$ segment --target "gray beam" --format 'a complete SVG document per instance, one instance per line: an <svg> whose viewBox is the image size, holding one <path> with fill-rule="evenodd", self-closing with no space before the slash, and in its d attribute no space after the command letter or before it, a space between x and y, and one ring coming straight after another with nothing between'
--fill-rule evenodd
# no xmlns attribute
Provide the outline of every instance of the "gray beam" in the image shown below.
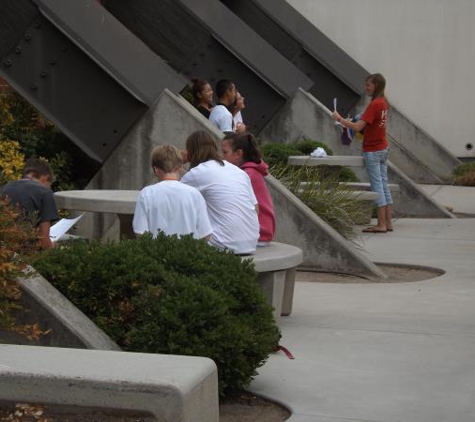
<svg viewBox="0 0 475 422"><path fill-rule="evenodd" d="M139 100L150 106L166 87L173 92L178 92L186 85L187 81L181 77L160 58L156 55L142 42L131 34L126 28L95 0L32 0L39 6L42 13L61 31L74 43L121 85Z"/></svg>
<svg viewBox="0 0 475 422"><path fill-rule="evenodd" d="M362 82L369 73L324 34L319 30L303 16L284 0L251 0L264 10L303 46L308 53L320 62L330 71L357 93L363 95Z"/></svg>
<svg viewBox="0 0 475 422"><path fill-rule="evenodd" d="M177 0L182 4L208 28L216 39L233 53L249 67L255 71L262 79L287 98L291 97L299 86L307 91L314 83L287 60L272 46L262 38L252 29L246 25L226 7L217 0L203 0L199 2L192 0Z"/></svg>

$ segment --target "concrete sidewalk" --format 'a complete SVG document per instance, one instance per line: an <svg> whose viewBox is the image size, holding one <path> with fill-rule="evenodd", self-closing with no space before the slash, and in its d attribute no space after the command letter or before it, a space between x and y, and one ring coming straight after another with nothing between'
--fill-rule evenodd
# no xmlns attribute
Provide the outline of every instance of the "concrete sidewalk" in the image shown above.
<svg viewBox="0 0 475 422"><path fill-rule="evenodd" d="M417 185L437 202L442 206L452 208L454 213L473 214L475 218L475 187L452 186L448 185Z"/></svg>
<svg viewBox="0 0 475 422"><path fill-rule="evenodd" d="M293 353L295 360L290 360L283 354L273 354L252 385L252 391L275 399L289 406L293 412L290 422L342 422L346 421L399 422L474 422L475 415L475 219L401 219L394 222L395 231L391 233L362 235L359 241L370 259L377 262L425 265L443 269L445 274L434 279L420 282L343 284L297 282L293 315L282 319L281 325L283 336L281 343ZM449 191L455 199L455 209L475 210L475 198L471 187L459 192ZM465 202L469 195L472 201Z"/></svg>

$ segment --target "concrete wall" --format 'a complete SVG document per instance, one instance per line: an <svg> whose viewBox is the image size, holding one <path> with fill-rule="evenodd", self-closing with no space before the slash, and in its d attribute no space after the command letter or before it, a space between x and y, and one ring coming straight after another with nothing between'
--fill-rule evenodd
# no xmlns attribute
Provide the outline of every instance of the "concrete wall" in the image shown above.
<svg viewBox="0 0 475 422"><path fill-rule="evenodd" d="M474 0L458 0L454 3L444 0L408 0L392 1L370 0L286 0L371 73L380 72L386 76L388 82L387 93L392 104L457 157L475 157L475 122L473 118L473 99L475 95L475 84L472 79L475 72L475 27L473 23L475 8ZM474 148L467 150L466 143L472 143Z"/></svg>

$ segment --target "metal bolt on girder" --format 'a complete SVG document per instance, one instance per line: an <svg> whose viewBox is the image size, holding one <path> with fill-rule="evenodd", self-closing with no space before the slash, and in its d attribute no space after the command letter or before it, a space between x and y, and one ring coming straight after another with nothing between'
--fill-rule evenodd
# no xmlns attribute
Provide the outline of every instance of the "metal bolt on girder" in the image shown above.
<svg viewBox="0 0 475 422"><path fill-rule="evenodd" d="M3 62L6 67L11 67L13 63L12 62L10 59L8 59Z"/></svg>
<svg viewBox="0 0 475 422"><path fill-rule="evenodd" d="M32 37L31 36L29 33L25 33L24 35L24 39L27 41L30 41Z"/></svg>
<svg viewBox="0 0 475 422"><path fill-rule="evenodd" d="M22 47L19 45L18 44L15 48L15 53L20 54L22 50Z"/></svg>

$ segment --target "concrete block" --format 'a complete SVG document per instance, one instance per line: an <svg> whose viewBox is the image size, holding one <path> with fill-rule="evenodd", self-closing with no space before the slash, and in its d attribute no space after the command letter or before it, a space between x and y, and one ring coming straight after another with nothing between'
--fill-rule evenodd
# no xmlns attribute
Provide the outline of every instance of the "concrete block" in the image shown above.
<svg viewBox="0 0 475 422"><path fill-rule="evenodd" d="M85 315L44 278L38 274L18 279L22 289L22 299L24 306L29 312L22 313L20 317L21 322L31 323L38 322L43 329L51 329L50 333L40 338L39 344L45 346L52 346L82 348L102 350L120 350L119 346L114 342ZM32 275L35 271L30 269Z"/></svg>
<svg viewBox="0 0 475 422"><path fill-rule="evenodd" d="M288 164L292 165L303 166L315 166L326 165L335 166L358 167L363 168L364 166L363 158L359 156L330 156L318 158L313 157L309 156L290 156L288 159Z"/></svg>
<svg viewBox="0 0 475 422"><path fill-rule="evenodd" d="M267 175L267 185L272 196L275 208L277 227L276 240L298 247L303 251L303 266L329 271L363 275L371 279L386 278L385 274L365 256L358 251L354 246L326 223L276 179Z"/></svg>
<svg viewBox="0 0 475 422"><path fill-rule="evenodd" d="M1 362L0 367L0 400L19 402L37 403L49 405L67 405L139 411L147 412L155 416L158 421L179 422L219 422L217 367L209 358L182 356L73 349L24 346L0 345Z"/></svg>

